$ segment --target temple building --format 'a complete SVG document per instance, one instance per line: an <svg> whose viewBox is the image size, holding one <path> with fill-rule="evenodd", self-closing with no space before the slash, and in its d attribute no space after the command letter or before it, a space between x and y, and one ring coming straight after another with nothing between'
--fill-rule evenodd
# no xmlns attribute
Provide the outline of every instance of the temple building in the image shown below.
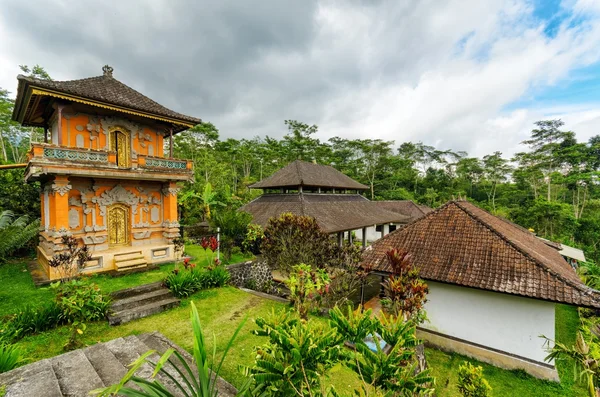
<svg viewBox="0 0 600 397"><path fill-rule="evenodd" d="M409 222L409 216L386 210L361 195L368 187L356 181L330 166L296 160L267 178L248 187L262 189L264 194L240 209L253 215L253 222L264 227L268 224L269 219L287 212L295 214L314 217L321 228L327 233L336 233L340 245L345 237L350 241L354 238L362 239L363 248L367 243L367 229L377 227L381 236L389 233L390 225L403 224Z"/></svg>
<svg viewBox="0 0 600 397"><path fill-rule="evenodd" d="M18 75L18 90L12 119L25 126L44 127L44 143L33 143L29 153L25 177L26 182L40 181L41 221L40 241L37 251L38 261L50 280L58 278L58 274L47 262L63 249L62 236L71 235L81 240L90 248L92 259L83 272L121 271L144 268L150 265L174 260L176 255L173 240L179 236L177 205L178 182L194 179L191 161L173 159L173 135L197 124L202 120L169 110L114 78L111 67L105 66L101 76L69 81L52 81Z"/></svg>

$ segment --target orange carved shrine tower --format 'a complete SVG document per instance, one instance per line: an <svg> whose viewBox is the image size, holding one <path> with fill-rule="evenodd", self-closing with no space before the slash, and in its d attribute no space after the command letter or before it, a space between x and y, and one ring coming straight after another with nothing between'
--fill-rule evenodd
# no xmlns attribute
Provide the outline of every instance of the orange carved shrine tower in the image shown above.
<svg viewBox="0 0 600 397"><path fill-rule="evenodd" d="M89 246L92 257L83 272L119 271L143 268L151 264L173 261L176 255L173 240L180 235L177 211L177 182L192 180L193 174L191 161L172 159L172 135L198 124L201 120L169 110L115 79L110 66L104 66L102 76L70 81L52 81L20 76L13 118L24 126L44 127L44 143L33 143L24 177L27 182L40 181L41 219L40 241L37 251L38 261L51 280L60 277L48 264L49 259L62 250L62 235L73 235Z"/></svg>

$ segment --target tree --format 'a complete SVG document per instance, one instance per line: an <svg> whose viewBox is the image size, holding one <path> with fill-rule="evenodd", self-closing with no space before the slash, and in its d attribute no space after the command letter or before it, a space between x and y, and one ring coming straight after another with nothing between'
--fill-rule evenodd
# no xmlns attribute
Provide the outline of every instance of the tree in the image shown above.
<svg viewBox="0 0 600 397"><path fill-rule="evenodd" d="M283 148L287 151L285 154L290 162L298 159L307 161L318 160L316 155L318 151L318 147L321 145L319 140L312 137L318 130L318 126L314 125L309 125L305 123L294 120L285 120L285 124L288 128L288 134L284 136L282 143Z"/></svg>
<svg viewBox="0 0 600 397"><path fill-rule="evenodd" d="M488 201L492 206L494 213L496 210L496 193L498 184L505 181L507 178L507 174L512 170L507 160L502 157L502 153L497 151L490 155L483 156L483 173L488 186L486 190L488 197Z"/></svg>

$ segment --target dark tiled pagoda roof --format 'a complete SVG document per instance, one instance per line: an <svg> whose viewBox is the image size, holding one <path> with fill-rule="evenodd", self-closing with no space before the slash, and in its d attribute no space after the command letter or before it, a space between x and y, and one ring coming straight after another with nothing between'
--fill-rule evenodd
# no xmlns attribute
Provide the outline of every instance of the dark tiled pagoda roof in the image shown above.
<svg viewBox="0 0 600 397"><path fill-rule="evenodd" d="M375 201L374 203L381 208L389 211L398 213L404 215L408 217L408 221L411 222L419 218L434 210L426 206L417 204L410 200L388 200L384 201Z"/></svg>
<svg viewBox="0 0 600 397"><path fill-rule="evenodd" d="M104 105L114 105L126 111L138 111L144 114L160 116L170 121L185 124L189 127L201 123L200 119L178 113L163 106L116 79L112 75L112 68L105 67L104 75L76 80L64 81L58 81L39 79L21 75L17 77L19 84L16 104L13 114L15 120L19 121L19 114L23 114L27 109L22 109L22 106L28 106L28 103L22 103L26 98L28 89L40 89L55 94L58 98L62 93L68 99L74 97L92 101L100 107Z"/></svg>
<svg viewBox="0 0 600 397"><path fill-rule="evenodd" d="M391 248L403 249L411 253L413 261L420 269L420 274L424 279L486 290L587 307L600 308L600 292L587 287L555 248L550 247L532 233L505 220L494 216L466 201L452 201L406 226L391 233L367 248L363 255L363 266L373 266L374 271L385 272L391 271L384 254Z"/></svg>
<svg viewBox="0 0 600 397"><path fill-rule="evenodd" d="M302 186L340 189L365 190L369 188L328 165L323 165L297 160L276 172L271 176L248 187L253 188L261 188L259 189L294 187Z"/></svg>
<svg viewBox="0 0 600 397"><path fill-rule="evenodd" d="M407 217L378 207L375 203L357 194L323 194L302 193L298 194L266 194L243 206L240 210L250 213L253 217L253 222L262 226L266 226L270 218L279 216L284 213L289 212L294 214L314 217L320 226L325 232L330 233L341 231L354 230L373 225L394 222L407 222Z"/></svg>

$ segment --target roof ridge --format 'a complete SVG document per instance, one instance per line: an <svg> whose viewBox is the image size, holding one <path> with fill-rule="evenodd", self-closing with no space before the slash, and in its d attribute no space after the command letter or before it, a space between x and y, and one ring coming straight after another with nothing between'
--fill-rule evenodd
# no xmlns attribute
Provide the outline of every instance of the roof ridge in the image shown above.
<svg viewBox="0 0 600 397"><path fill-rule="evenodd" d="M302 174L299 168L299 158L292 163L295 165L297 175L300 182L301 187L304 183L302 176Z"/></svg>
<svg viewBox="0 0 600 397"><path fill-rule="evenodd" d="M558 279L583 293L596 291L582 283L580 284L576 284L562 276L552 269L543 264L536 258L527 252L507 238L494 227L471 211L460 204L462 202L467 202L472 205L475 206L475 205L465 200L460 201L455 200L448 203L440 209L445 207L452 203L476 221L485 227L523 255L534 262L535 265L551 274Z"/></svg>

